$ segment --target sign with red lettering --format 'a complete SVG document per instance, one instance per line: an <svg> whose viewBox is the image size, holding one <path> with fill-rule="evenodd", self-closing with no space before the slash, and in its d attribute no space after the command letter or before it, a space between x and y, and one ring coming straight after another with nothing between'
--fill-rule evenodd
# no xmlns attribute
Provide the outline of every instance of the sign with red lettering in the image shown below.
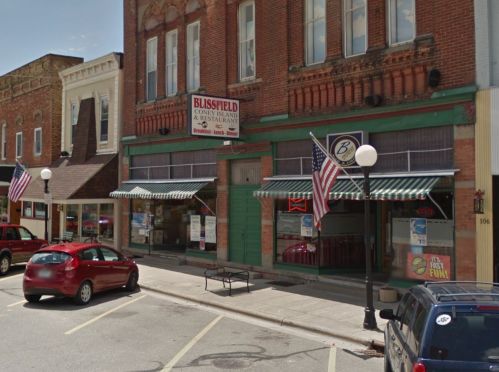
<svg viewBox="0 0 499 372"><path fill-rule="evenodd" d="M306 211L306 199L289 199L289 211L298 210L302 211Z"/></svg>
<svg viewBox="0 0 499 372"><path fill-rule="evenodd" d="M407 259L407 277L421 280L438 281L447 281L451 280L451 264L450 257L446 256L431 254L427 254L415 255L408 252Z"/></svg>
<svg viewBox="0 0 499 372"><path fill-rule="evenodd" d="M240 104L239 100L198 94L189 94L187 104L187 119L188 133L192 136L230 138L238 139L240 136Z"/></svg>

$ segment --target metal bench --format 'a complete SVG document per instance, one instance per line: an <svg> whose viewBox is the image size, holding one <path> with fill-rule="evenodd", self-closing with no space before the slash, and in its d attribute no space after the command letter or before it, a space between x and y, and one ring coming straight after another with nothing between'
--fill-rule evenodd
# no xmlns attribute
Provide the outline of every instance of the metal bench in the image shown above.
<svg viewBox="0 0 499 372"><path fill-rule="evenodd" d="M223 283L224 289L227 282L229 285L229 296L231 296L231 284L235 282L242 282L246 281L247 285L247 292L249 292L249 271L233 272L226 272L224 267L216 267L211 269L206 269L204 274L205 276L205 290L207 290L207 285L208 279L219 281Z"/></svg>
<svg viewBox="0 0 499 372"><path fill-rule="evenodd" d="M53 240L57 242L58 243L63 242L65 243L74 241L73 240L73 232L67 231L65 231L62 238L54 238Z"/></svg>

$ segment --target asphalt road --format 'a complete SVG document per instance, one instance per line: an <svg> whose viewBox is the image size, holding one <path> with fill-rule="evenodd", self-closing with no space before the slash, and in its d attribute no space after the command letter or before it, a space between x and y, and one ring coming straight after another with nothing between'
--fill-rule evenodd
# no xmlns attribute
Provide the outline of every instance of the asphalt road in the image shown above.
<svg viewBox="0 0 499 372"><path fill-rule="evenodd" d="M366 350L362 346L348 343L321 335L313 334L263 321L200 306L151 292L138 290L131 294L120 289L94 295L89 305L83 307L75 305L71 299L65 298L43 297L38 304L31 304L24 301L22 290L22 280L23 266L17 266L5 277L0 277L0 370L12 372L38 371L113 372L180 371L184 372L247 371L269 372L318 371L332 372L383 371L383 359L366 355L358 350Z"/></svg>

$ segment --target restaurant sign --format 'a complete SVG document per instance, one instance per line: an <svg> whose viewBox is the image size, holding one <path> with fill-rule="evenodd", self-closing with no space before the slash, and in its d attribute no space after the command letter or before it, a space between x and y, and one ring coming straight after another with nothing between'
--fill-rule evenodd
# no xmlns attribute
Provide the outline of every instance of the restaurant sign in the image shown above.
<svg viewBox="0 0 499 372"><path fill-rule="evenodd" d="M420 280L439 281L447 281L451 280L451 272L450 257L441 255L429 254L413 255L415 254L408 253L407 257L407 273L408 277Z"/></svg>
<svg viewBox="0 0 499 372"><path fill-rule="evenodd" d="M359 132L355 132L332 134L327 135L327 147L329 152L338 164L345 168L350 168L359 167L356 161L355 156L356 151L359 147L368 142L368 135L366 132L360 131Z"/></svg>
<svg viewBox="0 0 499 372"><path fill-rule="evenodd" d="M187 102L187 119L188 133L192 136L230 138L238 139L240 136L240 100L221 97L217 97L198 94L189 94Z"/></svg>

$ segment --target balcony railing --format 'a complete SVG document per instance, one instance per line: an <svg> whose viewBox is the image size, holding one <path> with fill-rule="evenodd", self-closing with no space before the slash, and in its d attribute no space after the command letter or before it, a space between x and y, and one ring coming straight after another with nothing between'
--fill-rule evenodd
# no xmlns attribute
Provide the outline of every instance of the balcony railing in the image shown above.
<svg viewBox="0 0 499 372"><path fill-rule="evenodd" d="M130 167L131 179L136 180L147 180L170 179L192 179L196 178L216 176L216 162L214 163L202 163L190 164L170 165L148 166Z"/></svg>

